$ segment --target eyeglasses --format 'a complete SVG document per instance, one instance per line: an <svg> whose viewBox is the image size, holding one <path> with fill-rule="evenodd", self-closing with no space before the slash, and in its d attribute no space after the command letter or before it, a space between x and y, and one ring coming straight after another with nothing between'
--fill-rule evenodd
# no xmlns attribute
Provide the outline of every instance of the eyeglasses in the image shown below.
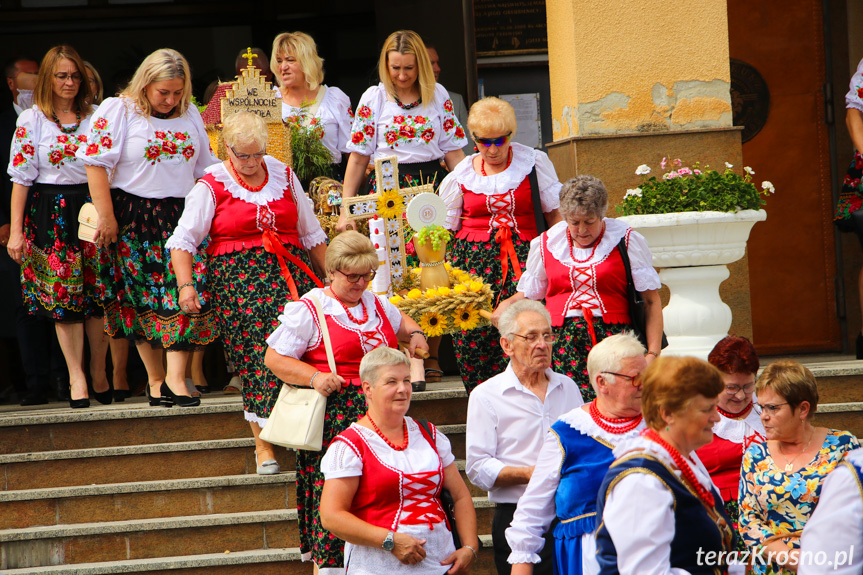
<svg viewBox="0 0 863 575"><path fill-rule="evenodd" d="M641 377L640 373L634 376L612 372L603 371L601 373L618 377L627 378L634 387L638 387L642 385Z"/></svg>
<svg viewBox="0 0 863 575"><path fill-rule="evenodd" d="M228 146L236 157L242 161L248 160L251 156L256 160L261 158L266 155L266 150L253 154L241 154L236 152L232 146Z"/></svg>
<svg viewBox="0 0 863 575"><path fill-rule="evenodd" d="M501 147L510 139L511 133L506 134L506 135L495 138L485 138L475 137L475 142L482 145L487 148L493 145L497 147Z"/></svg>
<svg viewBox="0 0 863 575"><path fill-rule="evenodd" d="M348 274L340 270L336 270L344 276L349 283L356 283L362 279L362 281L367 282L371 281L375 277L376 273L375 271L370 271L364 274Z"/></svg>
<svg viewBox="0 0 863 575"><path fill-rule="evenodd" d="M754 382L743 386L735 385L726 385L725 388L727 394L731 395L735 395L742 390L747 394L753 393L756 384Z"/></svg>
<svg viewBox="0 0 863 575"><path fill-rule="evenodd" d="M527 335L524 335L516 333L512 333L511 335L524 339L528 344L533 345L537 343L541 339L548 344L554 343L557 339L557 335L553 333L545 333L543 334L531 333Z"/></svg>
<svg viewBox="0 0 863 575"><path fill-rule="evenodd" d="M753 409L759 414L766 412L768 415L773 416L779 411L780 407L785 405L789 405L786 401L785 403L773 404L766 404L762 405L757 403L753 403Z"/></svg>
<svg viewBox="0 0 863 575"><path fill-rule="evenodd" d="M80 83L82 80L82 75L79 73L68 74L66 73L61 73L52 75L60 82L63 83L70 79L75 83Z"/></svg>

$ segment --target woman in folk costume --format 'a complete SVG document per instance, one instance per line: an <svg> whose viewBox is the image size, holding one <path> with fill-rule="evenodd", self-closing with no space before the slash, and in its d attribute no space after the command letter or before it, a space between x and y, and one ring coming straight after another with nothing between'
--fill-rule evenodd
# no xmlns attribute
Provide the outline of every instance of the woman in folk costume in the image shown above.
<svg viewBox="0 0 863 575"><path fill-rule="evenodd" d="M395 348L400 341L409 346L410 356L418 349L427 350L428 346L418 324L403 313L384 297L375 295L366 289L378 266L377 254L370 240L356 231L347 231L334 238L326 250L325 269L331 284L326 289L314 288L298 301L288 303L279 319L280 324L267 340L266 364L279 379L292 385L310 387L328 398L324 423L322 451L297 451L297 508L303 557L314 561L322 573L343 573L343 542L321 527L319 512L320 498L324 479L321 469L321 460L332 439L365 414L366 406L359 375L360 362L365 354L382 345ZM339 373L331 373L320 321L325 321Z"/></svg>
<svg viewBox="0 0 863 575"><path fill-rule="evenodd" d="M517 129L515 111L508 102L489 96L471 106L468 127L480 151L460 163L442 182L439 193L447 204L448 214L446 227L455 233L451 256L452 265L480 276L497 292L498 302L514 295L526 264L531 240L538 236L538 218L543 231L560 220L558 212L560 184L553 166L545 153L511 141ZM484 381L505 370L507 360L498 342L498 334L489 326L456 334L453 339L457 361L465 387L468 392ZM534 205L534 198L539 200L540 206Z"/></svg>
<svg viewBox="0 0 863 575"><path fill-rule="evenodd" d="M89 187L98 216L96 240L99 245L107 246L112 264L102 276L108 287L105 330L113 337L134 340L147 371L149 384L147 390L151 405L182 406L199 406L200 400L187 395L185 372L190 353L216 338L215 319L206 297L199 313L190 315L181 310L178 286L165 243L173 232L182 212L185 198L207 167L220 162L209 148L209 140L198 109L191 102L191 77L188 64L182 55L172 49L159 49L145 58L128 85L119 97L106 99L99 107L91 123L86 145L78 148L77 157L86 164ZM203 260L199 259L194 278L201 293L206 293ZM167 351L167 371L163 365L163 351Z"/></svg>
<svg viewBox="0 0 863 575"><path fill-rule="evenodd" d="M592 575L598 572L595 550L596 501L599 488L614 457L612 450L623 441L637 436L645 427L641 412L641 373L646 367L643 345L630 332L611 336L597 343L588 356L588 371L597 396L594 401L571 411L554 423L546 437L529 484L519 503L507 536L512 552L509 559L513 575L531 575L545 543L543 536L556 517L559 521L554 527L554 568L556 574L577 575Z"/></svg>
<svg viewBox="0 0 863 575"><path fill-rule="evenodd" d="M250 112L237 112L224 119L223 132L228 159L211 167L186 198L184 212L166 246L170 251L180 290L180 302L183 312L191 316L200 312L202 304L193 276L194 256L207 237L209 296L216 313L225 350L243 382L244 416L250 423L256 442L257 473L274 474L280 471L272 445L260 439L259 434L269 417L282 384L264 364L265 340L278 324L277 318L287 302L299 300L299 294L322 284L317 275L323 270L326 237L292 169L266 154L267 128L262 119Z"/></svg>
<svg viewBox="0 0 863 575"><path fill-rule="evenodd" d="M640 292L646 302L647 360L649 364L661 352L662 314L658 290L661 284L658 275L652 266L652 256L643 236L623 222L605 217L608 207L608 193L602 182L593 176L583 175L565 182L560 193L560 213L564 219L532 241L526 268L518 284L518 292L498 306L492 321L511 303L523 298L545 300L557 335L552 368L572 378L581 389L585 402L592 400L595 396L587 375L586 358L593 345L610 335L624 331L631 323L627 286L627 276L621 250L621 244L629 260L635 289Z"/></svg>
<svg viewBox="0 0 863 575"><path fill-rule="evenodd" d="M70 376L70 408L84 408L90 406L84 365L84 332L90 344L90 370L96 399L103 404L111 403L112 397L106 375L105 362L108 340L104 333L104 309L105 288L100 276L100 268L107 263L107 254L92 243L79 240L77 236L79 210L90 200L85 166L75 155L78 148L86 148L90 121L93 110L84 64L77 52L69 46L56 46L47 52L42 61L34 92L35 105L20 114L12 142L8 173L13 183L10 216L10 232L7 250L11 258L21 266L21 285L24 307L30 315L43 317L53 321Z"/></svg>
<svg viewBox="0 0 863 575"><path fill-rule="evenodd" d="M717 488L694 451L713 440L712 426L718 421L718 395L725 391L720 372L708 363L694 357L662 357L653 361L643 375L642 407L646 428L636 437L620 443L614 450L615 461L611 465L600 487L597 502L596 533L596 556L602 575L627 575L684 573L710 575L726 572L730 552L735 549L735 532Z"/></svg>

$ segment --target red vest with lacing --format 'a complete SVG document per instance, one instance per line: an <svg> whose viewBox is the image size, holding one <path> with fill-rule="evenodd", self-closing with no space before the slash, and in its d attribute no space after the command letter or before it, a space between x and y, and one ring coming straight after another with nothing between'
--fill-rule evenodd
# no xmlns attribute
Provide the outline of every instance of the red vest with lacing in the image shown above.
<svg viewBox="0 0 863 575"><path fill-rule="evenodd" d="M503 194L487 195L474 193L461 186L463 194L463 220L461 229L456 234L457 238L472 241L488 241L498 228L504 227L512 229L513 234L528 242L538 235L531 194L529 178L525 177L518 187Z"/></svg>
<svg viewBox="0 0 863 575"><path fill-rule="evenodd" d="M363 462L363 472L359 479L359 484L351 505L351 513L370 524L390 530L397 531L400 524L411 525L428 525L431 530L435 525L446 521L446 516L437 496L443 483L443 465L438 456L438 469L410 474L395 468L380 460L361 433L352 428L348 428L333 440L345 442ZM437 454L437 448L431 439L422 434Z"/></svg>
<svg viewBox="0 0 863 575"><path fill-rule="evenodd" d="M220 255L262 246L264 230L270 230L278 236L282 243L289 243L301 248L297 229L298 215L292 188L292 176L288 167L287 187L282 199L260 206L235 198L210 172L198 181L208 185L215 205L215 211L210 230L210 242L206 250L209 255Z"/></svg>
<svg viewBox="0 0 863 575"><path fill-rule="evenodd" d="M382 345L394 348L398 347L396 335L379 299L375 297L375 306L378 322L374 330L362 331L354 324L346 325L329 315L325 315L333 352L339 375L345 379L343 386L352 385L360 386L359 365L365 354ZM326 373L330 372L325 346L320 338L317 344L307 350L301 360ZM299 300L306 305L317 326L319 335L321 333L318 316L314 304L310 301L304 298Z"/></svg>
<svg viewBox="0 0 863 575"><path fill-rule="evenodd" d="M596 343L592 320L594 315L601 315L603 322L631 324L627 294L627 278L620 252L616 247L600 261L590 264L575 264L571 266L564 264L557 260L547 247L547 233L543 233L540 240L544 267L548 281L546 300L546 306L552 318L552 326L562 326L568 310L579 309L583 312L593 343Z"/></svg>

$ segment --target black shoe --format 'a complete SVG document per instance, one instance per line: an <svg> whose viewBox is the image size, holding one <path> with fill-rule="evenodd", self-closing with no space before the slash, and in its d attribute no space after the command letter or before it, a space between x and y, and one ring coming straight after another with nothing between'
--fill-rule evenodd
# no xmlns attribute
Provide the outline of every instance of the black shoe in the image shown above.
<svg viewBox="0 0 863 575"><path fill-rule="evenodd" d="M152 397L151 395L149 382L145 384L146 395L150 406L159 406L161 401L161 397Z"/></svg>
<svg viewBox="0 0 863 575"><path fill-rule="evenodd" d="M62 377L57 377L54 381L54 387L56 391L56 396L58 401L63 402L71 400L70 391L70 384L68 380Z"/></svg>
<svg viewBox="0 0 863 575"><path fill-rule="evenodd" d="M210 393L210 388L207 384L207 386L201 386L195 385L195 387L199 393L204 394Z"/></svg>
<svg viewBox="0 0 863 575"><path fill-rule="evenodd" d="M113 392L113 401L118 403L120 402L124 402L126 398L131 397L131 391L127 389L114 389Z"/></svg>
<svg viewBox="0 0 863 575"><path fill-rule="evenodd" d="M113 397L112 391L109 389L103 392L93 392L94 397L97 401L103 405L109 405L112 403Z"/></svg>
<svg viewBox="0 0 863 575"><path fill-rule="evenodd" d="M165 407L171 407L175 405L182 407L191 407L200 405L200 398L196 398L186 395L178 395L171 391L166 382L163 382L160 389L161 395L161 405Z"/></svg>
<svg viewBox="0 0 863 575"><path fill-rule="evenodd" d="M856 340L856 359L860 360L863 359L863 333L858 333Z"/></svg>
<svg viewBox="0 0 863 575"><path fill-rule="evenodd" d="M21 399L20 404L22 406L27 406L40 405L47 404L49 401L45 396L40 393L30 392Z"/></svg>
<svg viewBox="0 0 863 575"><path fill-rule="evenodd" d="M80 399L70 399L69 404L71 408L86 408L90 407L90 402L89 398L84 398Z"/></svg>
<svg viewBox="0 0 863 575"><path fill-rule="evenodd" d="M416 382L412 382L411 384L413 393L414 392L421 392L426 390L426 381L418 381Z"/></svg>

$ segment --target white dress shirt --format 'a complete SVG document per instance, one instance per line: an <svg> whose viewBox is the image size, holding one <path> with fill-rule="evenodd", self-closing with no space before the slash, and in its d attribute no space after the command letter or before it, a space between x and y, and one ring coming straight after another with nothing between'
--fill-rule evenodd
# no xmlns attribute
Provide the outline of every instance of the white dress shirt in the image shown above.
<svg viewBox="0 0 863 575"><path fill-rule="evenodd" d="M489 501L497 503L517 503L526 488L526 484L498 487L493 487L501 470L504 466L531 466L536 464L544 439L551 425L562 415L584 403L577 385L567 376L553 372L550 368L545 371L549 381L544 401L522 385L510 364L504 372L486 381L473 390L469 398L466 433L466 448L467 454L466 471L471 483L489 492Z"/></svg>
<svg viewBox="0 0 863 575"><path fill-rule="evenodd" d="M860 575L863 562L863 491L857 473L840 463L825 479L817 506L812 514L803 531L801 539L801 561L797 575L835 574L840 575ZM863 448L847 453L845 460L859 466L863 463ZM825 561L818 561L823 551Z"/></svg>

